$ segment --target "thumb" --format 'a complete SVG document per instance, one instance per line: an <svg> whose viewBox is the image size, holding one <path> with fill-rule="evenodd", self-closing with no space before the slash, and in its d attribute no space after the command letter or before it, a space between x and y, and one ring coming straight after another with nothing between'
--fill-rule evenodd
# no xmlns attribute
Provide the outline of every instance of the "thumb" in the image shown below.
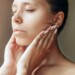
<svg viewBox="0 0 75 75"><path fill-rule="evenodd" d="M15 44L16 43L16 39L15 38L13 33L8 43L9 44Z"/></svg>
<svg viewBox="0 0 75 75"><path fill-rule="evenodd" d="M16 40L13 34L12 35L5 48L6 49L4 50L13 48L16 44Z"/></svg>

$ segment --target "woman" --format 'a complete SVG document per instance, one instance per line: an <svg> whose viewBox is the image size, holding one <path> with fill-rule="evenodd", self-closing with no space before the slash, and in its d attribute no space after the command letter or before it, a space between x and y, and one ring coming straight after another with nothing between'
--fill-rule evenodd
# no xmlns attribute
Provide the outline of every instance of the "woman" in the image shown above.
<svg viewBox="0 0 75 75"><path fill-rule="evenodd" d="M12 28L13 32L12 36L5 49L5 53L4 62L1 68L1 75L32 75L30 74L35 75L75 75L75 71L74 73L75 68L75 64L70 61L65 57L64 56L60 51L57 40L57 37L64 25L66 21L68 14L68 1L66 0L14 0L12 7L13 14L12 19ZM4 74L3 71L3 70L5 70ZM10 69L11 67L11 71Z"/></svg>

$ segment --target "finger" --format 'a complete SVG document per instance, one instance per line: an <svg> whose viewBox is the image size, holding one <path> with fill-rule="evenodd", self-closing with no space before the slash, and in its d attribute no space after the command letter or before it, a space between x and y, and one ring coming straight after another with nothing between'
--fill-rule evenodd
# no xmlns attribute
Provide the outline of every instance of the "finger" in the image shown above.
<svg viewBox="0 0 75 75"><path fill-rule="evenodd" d="M17 63L24 52L25 50L25 47L20 46L20 47L18 48L17 53L15 56L17 55L16 59L17 59ZM17 54L18 54L18 55Z"/></svg>
<svg viewBox="0 0 75 75"><path fill-rule="evenodd" d="M14 44L16 41L14 35L12 33L12 35L8 43L11 44L9 43Z"/></svg>
<svg viewBox="0 0 75 75"><path fill-rule="evenodd" d="M51 38L54 31L57 27L56 25L54 26L53 26L49 29L49 33L45 39L43 43L43 47L42 45L43 49L46 49L48 45L49 41Z"/></svg>
<svg viewBox="0 0 75 75"><path fill-rule="evenodd" d="M50 29L49 33L45 39L42 47L43 49L47 49L46 48L48 44L50 38L51 39L52 34L54 30L55 29L51 30Z"/></svg>
<svg viewBox="0 0 75 75"><path fill-rule="evenodd" d="M42 48L44 42L49 33L51 27L49 27L44 33L44 34L41 38L37 47L37 48L41 49L39 48Z"/></svg>
<svg viewBox="0 0 75 75"><path fill-rule="evenodd" d="M45 51L46 45L44 44L45 40L48 37L48 39L47 40L49 39L49 34L51 34L51 30L54 30L57 27L56 25L55 26L51 26L44 32L44 34L40 40L39 43L37 47L38 49L43 48ZM47 41L48 42L48 41Z"/></svg>
<svg viewBox="0 0 75 75"><path fill-rule="evenodd" d="M40 40L43 36L45 33L45 31L42 31L42 32L38 34L36 38L34 39L32 43L34 46L35 47L37 47ZM48 32L47 30L46 33ZM49 31L49 28L48 29Z"/></svg>
<svg viewBox="0 0 75 75"><path fill-rule="evenodd" d="M44 31L43 31L39 34L38 34L36 38L35 38L31 44L35 46L33 47L37 47L37 46L40 40L44 34Z"/></svg>
<svg viewBox="0 0 75 75"><path fill-rule="evenodd" d="M51 47L55 37L57 32L57 29L55 29L50 40L49 41L49 42L47 46L47 50L49 50Z"/></svg>

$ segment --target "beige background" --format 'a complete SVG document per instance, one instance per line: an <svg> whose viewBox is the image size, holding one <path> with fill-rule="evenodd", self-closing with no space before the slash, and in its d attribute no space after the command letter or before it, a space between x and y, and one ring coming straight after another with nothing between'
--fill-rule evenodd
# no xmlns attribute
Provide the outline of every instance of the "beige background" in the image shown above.
<svg viewBox="0 0 75 75"><path fill-rule="evenodd" d="M58 38L60 49L61 47L61 50L67 58L68 58L73 61L75 61L75 20L74 22L75 16L75 8L74 10L75 4L75 0L69 0L70 9L69 12L69 17L67 21L66 25L64 29L61 33L61 36L60 34ZM11 30L11 8L12 0L0 0L0 66L3 62L4 49L7 42L10 37L12 31Z"/></svg>

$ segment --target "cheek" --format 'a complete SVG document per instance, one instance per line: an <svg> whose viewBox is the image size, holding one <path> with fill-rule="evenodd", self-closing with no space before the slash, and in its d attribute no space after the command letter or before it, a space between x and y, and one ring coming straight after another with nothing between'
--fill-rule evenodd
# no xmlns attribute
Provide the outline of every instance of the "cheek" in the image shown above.
<svg viewBox="0 0 75 75"><path fill-rule="evenodd" d="M31 14L26 14L25 18L27 19L23 19L26 21L24 21L28 28L27 28L30 32L34 32L38 33L50 25L48 24L49 20L49 15L46 13L39 12Z"/></svg>

